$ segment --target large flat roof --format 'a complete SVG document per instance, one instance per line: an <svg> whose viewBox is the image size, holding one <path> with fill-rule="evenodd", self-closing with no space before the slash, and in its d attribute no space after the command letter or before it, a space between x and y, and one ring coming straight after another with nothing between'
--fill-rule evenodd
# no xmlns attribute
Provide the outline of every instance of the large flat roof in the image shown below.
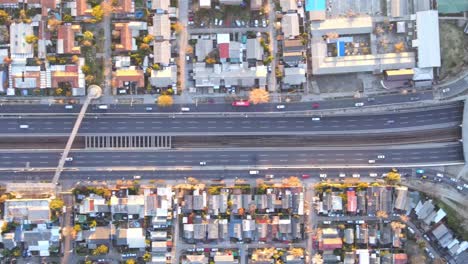
<svg viewBox="0 0 468 264"><path fill-rule="evenodd" d="M431 67L440 67L441 63L440 52L439 23L438 18L438 12L434 10L430 10L428 11L422 11L416 13L417 32L418 44L418 67L422 68Z"/></svg>

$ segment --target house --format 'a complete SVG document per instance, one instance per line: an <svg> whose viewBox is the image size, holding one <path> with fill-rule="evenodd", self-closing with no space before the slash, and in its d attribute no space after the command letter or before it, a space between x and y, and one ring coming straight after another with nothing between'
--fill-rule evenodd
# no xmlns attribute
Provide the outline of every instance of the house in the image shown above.
<svg viewBox="0 0 468 264"><path fill-rule="evenodd" d="M409 203L408 196L408 188L405 186L399 186L394 188L396 195L396 197L394 203L394 208L398 210L406 210L407 206L408 201Z"/></svg>
<svg viewBox="0 0 468 264"><path fill-rule="evenodd" d="M138 249L142 250L146 247L145 236L145 235L142 228L118 228L114 237L115 242L117 246L128 246L128 248L134 249Z"/></svg>
<svg viewBox="0 0 468 264"><path fill-rule="evenodd" d="M393 264L407 264L408 262L408 258L407 254L403 253L396 253L398 254L393 254Z"/></svg>
<svg viewBox="0 0 468 264"><path fill-rule="evenodd" d="M342 248L342 239L338 237L334 238L327 238L321 239L323 240L319 242L319 250L332 250L340 248Z"/></svg>
<svg viewBox="0 0 468 264"><path fill-rule="evenodd" d="M190 264L208 264L208 258L203 254L201 255L187 255L185 256L186 260L181 263Z"/></svg>
<svg viewBox="0 0 468 264"><path fill-rule="evenodd" d="M71 7L75 7L70 9L72 10L72 11L76 10L75 13L76 13L75 16L90 16L92 12L91 6L92 5L88 4L87 0L76 0L76 5ZM73 11L72 13L73 16Z"/></svg>
<svg viewBox="0 0 468 264"><path fill-rule="evenodd" d="M12 249L17 246L16 240L17 241L15 233L11 232L12 233L4 233L2 236L2 241L4 248L11 250ZM20 240L19 238L18 240Z"/></svg>
<svg viewBox="0 0 468 264"><path fill-rule="evenodd" d="M242 2L242 0L220 0L220 2L219 0L220 4L227 5L240 5Z"/></svg>
<svg viewBox="0 0 468 264"><path fill-rule="evenodd" d="M137 88L143 88L144 86L144 74L142 70L129 68L130 69L117 69L117 70L113 72L113 77L112 81L116 88L131 87L133 86ZM140 204L142 212L144 205L144 200L142 195L141 197Z"/></svg>
<svg viewBox="0 0 468 264"><path fill-rule="evenodd" d="M133 13L135 12L134 7L134 0L117 0L117 6L116 4L112 12L119 13Z"/></svg>
<svg viewBox="0 0 468 264"><path fill-rule="evenodd" d="M241 43L239 42L230 42L229 47L229 58L231 63L238 63L242 62L242 52Z"/></svg>
<svg viewBox="0 0 468 264"><path fill-rule="evenodd" d="M197 61L204 61L207 55L214 49L213 40L209 39L198 39L196 44L195 47L195 52L197 59Z"/></svg>
<svg viewBox="0 0 468 264"><path fill-rule="evenodd" d="M351 228L347 228L346 230L345 228L344 235L344 242L347 244L353 244L354 242L354 230Z"/></svg>
<svg viewBox="0 0 468 264"><path fill-rule="evenodd" d="M105 198L102 197L93 193L89 195L89 196L82 200L81 204L79 206L79 213L82 214L88 214L91 216L95 216L96 213L101 212L109 212L110 210Z"/></svg>
<svg viewBox="0 0 468 264"><path fill-rule="evenodd" d="M349 190L345 193L347 193L347 212L350 213L356 213L357 209L357 200L356 193L353 189L352 191Z"/></svg>
<svg viewBox="0 0 468 264"><path fill-rule="evenodd" d="M171 32L170 23L170 19L168 14L155 14L153 17L153 35L155 40L157 41L170 40Z"/></svg>
<svg viewBox="0 0 468 264"><path fill-rule="evenodd" d="M82 240L86 242L88 248L93 249L100 245L105 245L109 246L110 244L111 235L111 231L110 227L106 226L98 226L90 230L85 230L81 231L82 235Z"/></svg>
<svg viewBox="0 0 468 264"><path fill-rule="evenodd" d="M302 40L296 39L290 40L292 39L287 39L283 41L283 60L285 64L291 67L294 67L298 65L304 60L305 52L305 48L303 44L302 45Z"/></svg>
<svg viewBox="0 0 468 264"><path fill-rule="evenodd" d="M293 39L300 35L299 28L299 18L297 14L298 13L288 13L284 15L283 16L281 22L282 26L282 30L284 35L285 40L286 38Z"/></svg>
<svg viewBox="0 0 468 264"><path fill-rule="evenodd" d="M153 70L151 72L150 82L152 86L161 88L172 87L172 85L176 84L177 80L177 66L175 65L171 65L169 66L157 71Z"/></svg>
<svg viewBox="0 0 468 264"><path fill-rule="evenodd" d="M80 25L59 25L57 28L57 53L60 54L80 54L81 50L79 45L75 42L75 38L76 34L81 34L82 30Z"/></svg>
<svg viewBox="0 0 468 264"><path fill-rule="evenodd" d="M84 88L84 85L80 81L80 73L81 69L76 65L50 65L51 77L51 84L53 88L60 88L64 89L68 88L75 89L80 88Z"/></svg>
<svg viewBox="0 0 468 264"><path fill-rule="evenodd" d="M207 226L207 239L210 240L217 240L219 237L219 219L210 219L210 220Z"/></svg>
<svg viewBox="0 0 468 264"><path fill-rule="evenodd" d="M284 68L284 76L282 89L289 89L297 86L301 86L302 84L306 83L306 70L303 68L297 67L293 67L295 68ZM337 203L335 208L340 208L338 204ZM334 202L339 203L339 200Z"/></svg>
<svg viewBox="0 0 468 264"><path fill-rule="evenodd" d="M118 52L125 51L131 51L132 49L132 42L133 40L130 28L129 27L129 23L115 23L114 26L114 30L120 32L120 42L121 43L115 44L115 51L120 51Z"/></svg>
<svg viewBox="0 0 468 264"><path fill-rule="evenodd" d="M256 39L247 39L247 60L253 59L251 60L261 61L263 58L263 49L258 38L254 38Z"/></svg>
<svg viewBox="0 0 468 264"><path fill-rule="evenodd" d="M234 260L234 256L231 254L217 252L215 256L214 257L214 263L217 264L234 264L238 262Z"/></svg>
<svg viewBox="0 0 468 264"><path fill-rule="evenodd" d="M154 252L162 253L167 252L167 242L165 241L152 241L151 244L151 251Z"/></svg>
<svg viewBox="0 0 468 264"><path fill-rule="evenodd" d="M290 11L297 11L298 7L297 5L297 1L293 0L280 0L281 11L284 13L288 13Z"/></svg>
<svg viewBox="0 0 468 264"><path fill-rule="evenodd" d="M169 66L171 57L171 44L167 41L163 41L161 42L156 42L155 41L153 50L154 54L154 58L153 59L154 63L158 63L164 66Z"/></svg>
<svg viewBox="0 0 468 264"><path fill-rule="evenodd" d="M152 6L151 4L152 9L159 10L168 10L170 4L170 0L152 0Z"/></svg>
<svg viewBox="0 0 468 264"><path fill-rule="evenodd" d="M50 218L50 211L49 207L50 199L11 199L5 201L4 206L4 220L11 222L11 221L20 222L26 220L33 224L40 224L44 223L49 222Z"/></svg>
<svg viewBox="0 0 468 264"><path fill-rule="evenodd" d="M256 11L261 10L262 4L263 4L263 0L251 0L250 3L250 10L252 11Z"/></svg>
<svg viewBox="0 0 468 264"><path fill-rule="evenodd" d="M22 231L22 238L21 240L25 242L29 251L40 256L49 256L50 252L49 251L52 246L58 248L60 243L60 227L55 226L50 229L47 228L45 224L39 224L36 228L30 231Z"/></svg>

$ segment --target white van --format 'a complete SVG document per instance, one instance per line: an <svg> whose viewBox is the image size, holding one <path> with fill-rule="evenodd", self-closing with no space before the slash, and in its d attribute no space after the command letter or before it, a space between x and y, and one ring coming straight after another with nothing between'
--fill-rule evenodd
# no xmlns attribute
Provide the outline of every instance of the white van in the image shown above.
<svg viewBox="0 0 468 264"><path fill-rule="evenodd" d="M19 127L22 129L28 129L29 127L29 125L20 125Z"/></svg>
<svg viewBox="0 0 468 264"><path fill-rule="evenodd" d="M99 109L103 110L107 110L108 109L108 105L99 105L98 108Z"/></svg>

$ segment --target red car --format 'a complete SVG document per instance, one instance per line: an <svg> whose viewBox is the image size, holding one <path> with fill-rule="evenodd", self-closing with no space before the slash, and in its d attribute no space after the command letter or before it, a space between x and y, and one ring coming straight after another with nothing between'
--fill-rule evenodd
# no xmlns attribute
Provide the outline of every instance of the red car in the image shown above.
<svg viewBox="0 0 468 264"><path fill-rule="evenodd" d="M250 102L248 101L234 101L232 104L232 106L237 107L246 107L250 106Z"/></svg>
<svg viewBox="0 0 468 264"><path fill-rule="evenodd" d="M318 109L320 106L320 104L318 103L313 103L312 106L313 109Z"/></svg>
<svg viewBox="0 0 468 264"><path fill-rule="evenodd" d="M303 174L302 177L304 179L310 178L310 175L306 174Z"/></svg>

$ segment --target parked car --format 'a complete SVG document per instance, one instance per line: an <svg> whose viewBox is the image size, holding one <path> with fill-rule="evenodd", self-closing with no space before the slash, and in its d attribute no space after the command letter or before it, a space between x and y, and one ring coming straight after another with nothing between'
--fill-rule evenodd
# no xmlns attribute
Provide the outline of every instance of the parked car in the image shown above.
<svg viewBox="0 0 468 264"><path fill-rule="evenodd" d="M357 102L359 103L355 103L355 107L363 107L364 105L364 103L362 102Z"/></svg>

